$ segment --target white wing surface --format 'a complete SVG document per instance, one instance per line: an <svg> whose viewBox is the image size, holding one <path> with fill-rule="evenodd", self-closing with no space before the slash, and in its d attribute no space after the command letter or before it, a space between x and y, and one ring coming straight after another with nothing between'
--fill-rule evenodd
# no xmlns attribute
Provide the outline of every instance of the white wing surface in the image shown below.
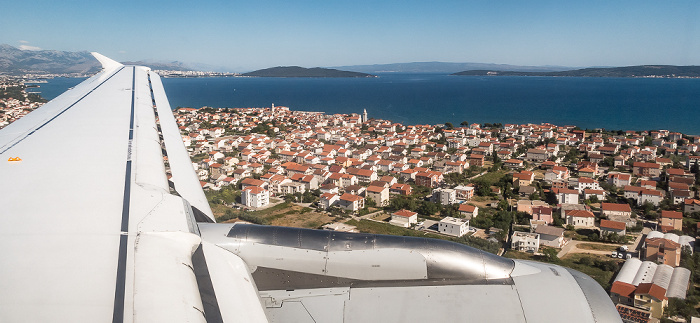
<svg viewBox="0 0 700 323"><path fill-rule="evenodd" d="M212 222L213 217L196 178L177 130L159 78L147 68L122 65L96 53L105 70L0 131L0 193L3 223L0 227L0 253L3 259L0 269L0 322L205 322L205 317L191 258L201 241L195 220L196 213ZM169 188L163 151L169 155L176 183L174 191ZM169 120L161 140L159 116Z"/></svg>

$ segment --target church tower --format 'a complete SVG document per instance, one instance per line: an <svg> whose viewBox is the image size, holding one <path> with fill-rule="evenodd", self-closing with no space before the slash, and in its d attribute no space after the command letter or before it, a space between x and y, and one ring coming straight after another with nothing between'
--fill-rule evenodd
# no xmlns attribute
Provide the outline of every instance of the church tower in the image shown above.
<svg viewBox="0 0 700 323"><path fill-rule="evenodd" d="M362 122L365 123L368 121L368 118L366 109L363 109L363 111Z"/></svg>

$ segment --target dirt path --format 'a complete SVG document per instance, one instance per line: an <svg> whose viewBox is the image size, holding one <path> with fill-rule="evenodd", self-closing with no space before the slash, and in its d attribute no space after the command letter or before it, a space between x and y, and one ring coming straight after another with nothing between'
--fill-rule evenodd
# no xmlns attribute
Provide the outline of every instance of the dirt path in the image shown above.
<svg viewBox="0 0 700 323"><path fill-rule="evenodd" d="M565 246L562 249L557 255L558 258L562 258L570 253L582 253L604 255L610 255L612 251L606 250L594 250L590 249L578 248L577 245L582 244L589 244L596 245L611 246L618 247L618 245L614 244L595 242L584 241L572 240Z"/></svg>

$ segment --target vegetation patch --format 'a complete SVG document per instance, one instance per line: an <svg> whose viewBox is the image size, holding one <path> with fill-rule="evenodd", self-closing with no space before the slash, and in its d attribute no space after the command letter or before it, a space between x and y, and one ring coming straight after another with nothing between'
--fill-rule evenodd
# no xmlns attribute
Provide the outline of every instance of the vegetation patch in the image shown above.
<svg viewBox="0 0 700 323"><path fill-rule="evenodd" d="M579 249L590 250L609 251L611 252L616 250L619 246L614 245L592 244L594 243L580 243L575 246Z"/></svg>
<svg viewBox="0 0 700 323"><path fill-rule="evenodd" d="M282 203L266 209L253 211L233 209L221 204L216 204L212 205L218 223L219 222L235 222L240 220L263 225L272 225L307 228L320 228L323 224L333 222L333 217L317 212L310 208L306 208L290 203Z"/></svg>
<svg viewBox="0 0 700 323"><path fill-rule="evenodd" d="M362 220L358 221L354 220L346 221L346 224L352 225L357 227L359 231L366 233L380 234L402 236L407 236L429 238L451 241L463 244L482 250L492 253L497 253L499 248L499 244L482 239L470 236L463 236L459 238L451 237L404 228L392 225L387 223L383 223L367 220Z"/></svg>

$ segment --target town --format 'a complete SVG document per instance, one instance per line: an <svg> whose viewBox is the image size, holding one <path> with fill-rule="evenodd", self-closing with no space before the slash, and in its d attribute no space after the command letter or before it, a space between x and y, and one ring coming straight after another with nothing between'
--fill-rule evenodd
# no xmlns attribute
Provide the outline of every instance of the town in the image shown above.
<svg viewBox="0 0 700 323"><path fill-rule="evenodd" d="M643 131L584 130L577 127L546 124L476 124L407 125L369 117L369 112L327 115L321 112L306 112L273 105L265 108L199 109L178 107L173 111L200 182L219 222L233 221L345 231L427 237L455 241L507 257L556 263L587 273L608 291L624 320L632 322L681 321L697 316L700 255L693 253L700 220L700 200L697 195L700 173L700 137L665 130ZM41 105L41 100L6 84L0 97L0 128Z"/></svg>
<svg viewBox="0 0 700 323"><path fill-rule="evenodd" d="M47 101L36 94L27 93L23 84L12 79L0 78L0 129L1 129L39 107Z"/></svg>

